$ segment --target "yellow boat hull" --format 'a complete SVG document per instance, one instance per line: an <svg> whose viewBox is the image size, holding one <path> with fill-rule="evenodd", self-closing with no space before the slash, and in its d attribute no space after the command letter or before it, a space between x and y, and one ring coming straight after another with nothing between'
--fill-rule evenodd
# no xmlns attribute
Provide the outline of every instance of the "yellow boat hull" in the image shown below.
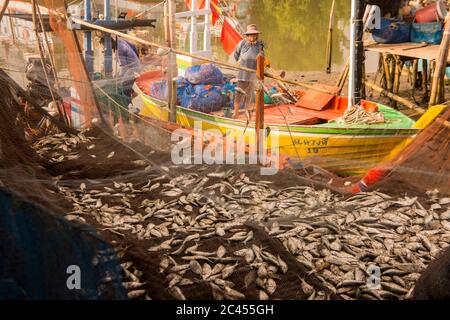
<svg viewBox="0 0 450 320"><path fill-rule="evenodd" d="M361 175L374 166L389 161L397 155L406 145L410 143L419 130L414 128L393 130L386 130L380 129L379 132L365 128L354 128L337 132L331 128L312 126L291 126L287 129L276 125L265 124L270 130L271 139L267 139L267 147L271 148L274 140L279 148L279 153L287 156L294 161L298 160L319 166L340 175ZM255 144L255 131L252 123L247 126L245 122L218 116L209 115L180 107L177 107L177 124L187 128L192 128L196 125L201 126L202 130L215 130L220 133L242 138L251 146ZM166 122L169 118L169 112L163 102L145 94L135 85L135 89L142 100L141 116Z"/></svg>

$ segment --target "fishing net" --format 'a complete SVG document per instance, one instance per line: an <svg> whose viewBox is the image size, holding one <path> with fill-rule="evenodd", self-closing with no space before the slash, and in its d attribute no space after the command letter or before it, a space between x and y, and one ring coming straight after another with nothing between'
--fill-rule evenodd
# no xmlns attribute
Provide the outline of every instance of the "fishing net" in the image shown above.
<svg viewBox="0 0 450 320"><path fill-rule="evenodd" d="M20 127L15 125L17 111L11 112L12 118L2 118L2 146L8 146L1 178L4 185L28 200L59 213L66 219L51 218L41 220L63 225L65 238L61 242L73 255L61 262L36 258L35 263L52 271L72 262L73 257L110 255L110 245L116 249L121 265L122 283L131 299L339 299L403 299L411 296L411 290L419 272L429 263L436 251L450 242L446 228L436 235L423 234L433 243L411 253L400 250L404 245L403 235L416 234L422 228L418 216L440 214L449 208L444 200L437 212L422 207L440 200L426 198L425 189L446 186L448 133L439 120L416 137L403 155L390 179L399 178L388 194L366 193L350 198L343 186L360 179L363 172L384 160L389 151L399 144L399 139L380 139L394 132L384 124L376 124L367 131L372 140L358 136L365 128L358 124L347 126L336 123L331 132L326 129L328 119L312 119L313 123L303 123L306 127L318 126L326 136L313 139L295 137L295 132L289 130L283 146L293 145L293 156L286 168L273 175L261 175L261 166L249 164L194 163L194 155L184 163L173 162L174 131L183 127L191 137L196 135L192 121L181 115L178 124L169 123L165 114L143 112L150 87L144 76L164 78L164 70L167 66L167 55L147 55L140 67L121 77L107 78L97 61L91 85L84 67L76 35L67 28L64 1L44 0L49 9L51 26L64 45L55 47L57 73L63 87L72 88L77 92L59 94L68 99L70 112L86 113L87 117L79 121L72 116L72 124L82 130L73 135L63 132L25 138ZM65 274L58 274L58 284L50 285L61 298L121 298L121 291L115 285L119 280L113 280L109 291L90 286L84 293L65 292ZM295 108L284 105L276 96L265 123L273 121L288 125L296 122ZM118 279L116 265L106 263L100 267L79 264L82 271L89 266L88 277L98 284L114 268L113 279ZM412 178L406 174L407 170L421 173L429 179L421 186L419 199L403 197ZM380 265L385 275L384 288L374 292L366 286L370 264ZM92 226L108 242L108 247L88 230L74 226L73 222ZM128 92L136 77L139 73L140 101ZM412 128L413 121L404 117L396 134ZM57 235L50 233L47 238L32 231L36 246ZM253 137L254 115L249 115L245 132ZM214 138L200 136L200 144L214 148ZM204 123L209 124L226 117L224 113L211 115ZM394 112L380 106L388 121L396 121ZM16 243L41 253L15 235ZM241 151L254 147L252 140L247 140ZM340 149L342 141L352 144L355 148ZM436 152L424 154L434 143L438 145ZM162 108L168 105L164 98L155 102ZM29 220L33 226L42 226L42 221ZM268 125L264 134L275 134ZM21 108L11 101L7 108ZM94 38L98 40L103 36L93 31ZM277 84L267 80L257 85ZM332 148L331 139L339 142ZM83 249L72 246L83 243ZM14 292L12 284L6 292ZM154 17L163 17L161 10ZM411 129L411 135L420 131Z"/></svg>
<svg viewBox="0 0 450 320"><path fill-rule="evenodd" d="M2 276L0 282L0 295L2 299L116 299L125 297L121 285L121 272L112 247L100 238L93 228L65 220L60 214L65 208L50 189L51 178L42 167L43 162L25 139L23 124L17 116L23 112L23 106L19 104L17 94L4 82L0 88L2 98L0 104L3 111L0 121L1 138L0 179L2 187L0 191L0 203L1 207L0 224L2 239L0 247L0 268ZM67 279L70 275L67 271L70 266L77 266L81 272L80 276L81 290L70 290Z"/></svg>
<svg viewBox="0 0 450 320"><path fill-rule="evenodd" d="M438 117L430 126L422 131L413 141L391 164L393 168L390 176L375 186L387 190L405 190L415 191L415 193L423 193L427 191L432 191L436 189L443 194L450 194L450 162L449 155L450 131L449 126L450 114L450 110L446 110L443 114Z"/></svg>
<svg viewBox="0 0 450 320"><path fill-rule="evenodd" d="M126 298L121 283L121 270L117 262L114 249L99 237L93 228L66 220L34 204L24 200L19 196L1 188L0 193L0 200L2 213L0 217L0 229L2 234L0 267L2 276L0 282L0 298L7 299L117 299ZM72 265L79 270L79 287L74 288L69 285Z"/></svg>

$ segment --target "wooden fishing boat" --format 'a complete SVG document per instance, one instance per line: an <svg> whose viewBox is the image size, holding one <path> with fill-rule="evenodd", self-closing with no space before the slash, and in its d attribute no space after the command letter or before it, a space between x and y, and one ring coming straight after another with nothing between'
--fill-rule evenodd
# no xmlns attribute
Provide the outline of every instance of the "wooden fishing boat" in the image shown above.
<svg viewBox="0 0 450 320"><path fill-rule="evenodd" d="M363 101L362 105L367 109L376 109L384 115L386 122L377 124L354 124L350 125L332 121L343 115L347 107L347 98L343 96L336 96L321 111L303 108L295 105L266 105L264 110L265 116L264 123L266 130L273 139L279 143L279 152L294 160L307 161L340 175L357 175L366 172L369 168L391 159L407 145L421 129L433 120L436 115L440 113L439 108L431 108L417 123L401 113L387 106L369 101ZM248 116L241 114L237 119L225 117L223 112L205 113L177 106L177 124L187 128L193 128L195 122L200 123L203 130L216 129L223 134L231 132L239 136L245 136L249 144L255 144L254 115L248 122ZM169 112L166 102L151 96L149 90L151 83L166 78L160 70L143 73L134 84L134 90L142 101L140 115L146 117L164 122L168 122Z"/></svg>

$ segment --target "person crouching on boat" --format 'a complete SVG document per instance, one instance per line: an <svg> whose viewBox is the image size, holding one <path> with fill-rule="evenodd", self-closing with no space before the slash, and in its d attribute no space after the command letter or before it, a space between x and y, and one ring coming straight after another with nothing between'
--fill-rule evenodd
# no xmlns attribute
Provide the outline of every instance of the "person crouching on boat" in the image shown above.
<svg viewBox="0 0 450 320"><path fill-rule="evenodd" d="M255 24L247 25L247 29L245 33L245 38L237 46L234 53L234 57L240 66L256 70L256 59L259 54L264 55L264 43L258 39L260 32ZM253 92L255 87L256 77L255 73L239 70L237 77L237 85L234 103L234 118L238 117L239 109L247 109L248 105L252 100Z"/></svg>
<svg viewBox="0 0 450 320"><path fill-rule="evenodd" d="M140 71L142 67L137 46L133 42L119 37L117 38L112 37L111 40L112 49L116 52L120 68L118 75L121 79L125 95L131 96L132 92L132 86L135 80L136 76ZM130 35L135 35L131 30L127 33ZM104 44L104 38L103 36L100 43Z"/></svg>
<svg viewBox="0 0 450 320"><path fill-rule="evenodd" d="M120 38L118 38L117 43L117 54L119 61L120 66L120 70L119 77L133 76L133 73L138 71L141 67L141 63L137 46L133 43L131 41ZM134 35L132 32L128 32L129 35Z"/></svg>

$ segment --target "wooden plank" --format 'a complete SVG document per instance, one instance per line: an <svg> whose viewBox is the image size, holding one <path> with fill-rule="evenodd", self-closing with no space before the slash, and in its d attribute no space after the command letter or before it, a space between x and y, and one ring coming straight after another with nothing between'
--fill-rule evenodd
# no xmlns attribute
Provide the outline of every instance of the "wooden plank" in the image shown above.
<svg viewBox="0 0 450 320"><path fill-rule="evenodd" d="M408 43L388 44L374 44L368 45L364 48L368 51L383 53L387 53L395 55L407 57L424 59L431 60L437 59L439 50L439 45L429 45L425 47L418 47L421 45L417 43L406 42ZM450 63L450 55L449 53L447 60L448 63ZM417 48L413 48L414 46L418 46Z"/></svg>
<svg viewBox="0 0 450 320"><path fill-rule="evenodd" d="M331 92L333 94L327 94L317 91L309 90L297 101L296 105L300 107L306 108L319 111L324 109L329 106L329 104L334 97L339 93L340 89L341 88L320 84L315 84L314 87Z"/></svg>

